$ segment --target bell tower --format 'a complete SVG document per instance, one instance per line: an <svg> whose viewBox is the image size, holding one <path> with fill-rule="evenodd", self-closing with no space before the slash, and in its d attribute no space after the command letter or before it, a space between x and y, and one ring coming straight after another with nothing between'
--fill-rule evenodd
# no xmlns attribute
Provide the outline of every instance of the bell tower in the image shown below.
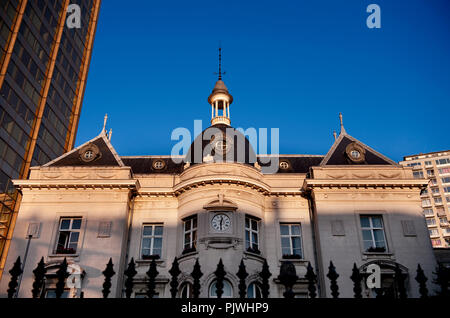
<svg viewBox="0 0 450 318"><path fill-rule="evenodd" d="M211 116L211 125L221 124L230 125L230 106L233 101L233 98L231 94L229 94L228 90L225 84L222 80L222 76L223 74L221 68L221 48L219 48L219 63L218 80L215 85L212 92L208 98L208 102L211 106L212 111Z"/></svg>

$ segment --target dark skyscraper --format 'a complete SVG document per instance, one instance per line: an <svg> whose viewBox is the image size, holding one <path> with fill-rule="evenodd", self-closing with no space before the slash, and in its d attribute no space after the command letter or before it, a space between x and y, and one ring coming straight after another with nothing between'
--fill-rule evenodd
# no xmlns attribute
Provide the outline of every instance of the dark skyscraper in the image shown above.
<svg viewBox="0 0 450 318"><path fill-rule="evenodd" d="M78 124L98 18L101 0L0 0L0 193L1 208L0 215L0 278L3 271L4 264L14 226L20 195L12 186L10 179L27 178L31 166L43 164L59 156L73 147Z"/></svg>

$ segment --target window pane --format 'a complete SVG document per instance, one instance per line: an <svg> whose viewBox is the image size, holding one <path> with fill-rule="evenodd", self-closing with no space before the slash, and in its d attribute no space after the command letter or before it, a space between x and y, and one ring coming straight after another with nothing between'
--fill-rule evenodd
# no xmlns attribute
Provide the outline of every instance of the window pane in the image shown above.
<svg viewBox="0 0 450 318"><path fill-rule="evenodd" d="M161 256L161 249L154 249L152 254L154 255L158 255Z"/></svg>
<svg viewBox="0 0 450 318"><path fill-rule="evenodd" d="M301 248L301 244L300 239L299 237L293 237L292 239L293 249L296 249Z"/></svg>
<svg viewBox="0 0 450 318"><path fill-rule="evenodd" d="M162 246L162 238L155 238L154 241L154 248L156 248L160 249Z"/></svg>
<svg viewBox="0 0 450 318"><path fill-rule="evenodd" d="M252 242L254 243L258 243L258 238L256 233L252 233Z"/></svg>
<svg viewBox="0 0 450 318"><path fill-rule="evenodd" d="M144 226L143 235L148 236L152 235L152 228L154 227L150 226Z"/></svg>
<svg viewBox="0 0 450 318"><path fill-rule="evenodd" d="M256 231L258 230L258 222L256 220L252 220L251 224L252 222L252 229Z"/></svg>
<svg viewBox="0 0 450 318"><path fill-rule="evenodd" d="M382 224L381 217L372 217L372 221L373 227L375 227L382 228Z"/></svg>
<svg viewBox="0 0 450 318"><path fill-rule="evenodd" d="M282 254L285 255L290 255L291 253L291 251L289 247L283 247L282 250Z"/></svg>
<svg viewBox="0 0 450 318"><path fill-rule="evenodd" d="M191 227L191 220L189 220L185 222L185 231L189 231Z"/></svg>
<svg viewBox="0 0 450 318"><path fill-rule="evenodd" d="M163 233L163 226L156 226L155 229L155 234L153 235L162 235Z"/></svg>
<svg viewBox="0 0 450 318"><path fill-rule="evenodd" d="M364 246L364 250L368 250L371 246L372 248L372 241L363 241Z"/></svg>
<svg viewBox="0 0 450 318"><path fill-rule="evenodd" d="M281 235L289 235L289 226L287 225L280 225L280 231Z"/></svg>
<svg viewBox="0 0 450 318"><path fill-rule="evenodd" d="M249 221L250 223L249 218L245 218L245 226L246 228L250 228Z"/></svg>
<svg viewBox="0 0 450 318"><path fill-rule="evenodd" d="M281 239L281 243L283 248L290 248L290 241L289 237L282 237Z"/></svg>
<svg viewBox="0 0 450 318"><path fill-rule="evenodd" d="M365 216L361 216L360 223L361 221L361 227L365 228L366 227L370 227L370 225L369 218Z"/></svg>
<svg viewBox="0 0 450 318"><path fill-rule="evenodd" d="M384 237L383 230L374 230L374 235L375 241L384 241Z"/></svg>
<svg viewBox="0 0 450 318"><path fill-rule="evenodd" d="M150 249L151 243L151 239L149 238L144 238L142 242L142 248L145 249Z"/></svg>
<svg viewBox="0 0 450 318"><path fill-rule="evenodd" d="M302 255L300 247L299 249L293 249L293 255L300 255L301 256Z"/></svg>
<svg viewBox="0 0 450 318"><path fill-rule="evenodd" d="M79 238L79 232L71 232L70 239L70 243L77 243Z"/></svg>
<svg viewBox="0 0 450 318"><path fill-rule="evenodd" d="M81 219L74 219L72 223L72 229L80 229L81 227Z"/></svg>
<svg viewBox="0 0 450 318"><path fill-rule="evenodd" d="M61 224L60 229L64 230L69 229L70 225L70 220L68 219L63 219L62 221L61 219Z"/></svg>
<svg viewBox="0 0 450 318"><path fill-rule="evenodd" d="M197 228L197 217L195 216L192 220L193 224L193 228Z"/></svg>
<svg viewBox="0 0 450 318"><path fill-rule="evenodd" d="M370 230L363 230L362 232L363 236L363 240L367 240L372 241L372 237L371 232Z"/></svg>
<svg viewBox="0 0 450 318"><path fill-rule="evenodd" d="M291 227L292 235L300 235L301 233L300 225L292 225Z"/></svg>

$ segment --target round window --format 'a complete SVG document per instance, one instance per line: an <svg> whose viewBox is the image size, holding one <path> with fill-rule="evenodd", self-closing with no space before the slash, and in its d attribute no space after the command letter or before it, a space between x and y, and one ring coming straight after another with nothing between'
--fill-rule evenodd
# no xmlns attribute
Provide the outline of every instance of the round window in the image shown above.
<svg viewBox="0 0 450 318"><path fill-rule="evenodd" d="M161 160L155 160L153 163L153 168L159 170L163 169L165 166L165 162Z"/></svg>
<svg viewBox="0 0 450 318"><path fill-rule="evenodd" d="M289 167L289 163L285 161L281 161L279 165L280 168L283 169L288 169Z"/></svg>
<svg viewBox="0 0 450 318"><path fill-rule="evenodd" d="M357 150L352 150L351 153L351 157L354 159L359 159L361 156L360 152Z"/></svg>

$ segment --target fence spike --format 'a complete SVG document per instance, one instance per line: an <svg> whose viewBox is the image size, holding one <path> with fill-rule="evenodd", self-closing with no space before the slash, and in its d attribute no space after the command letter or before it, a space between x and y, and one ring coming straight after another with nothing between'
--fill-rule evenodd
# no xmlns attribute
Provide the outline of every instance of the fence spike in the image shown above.
<svg viewBox="0 0 450 318"><path fill-rule="evenodd" d="M56 273L57 279L56 288L55 290L56 298L61 298L64 292L64 290L66 283L66 279L69 275L67 271L68 267L68 265L66 257L65 257L58 270Z"/></svg>
<svg viewBox="0 0 450 318"><path fill-rule="evenodd" d="M14 264L12 268L9 272L11 276L11 279L8 285L8 287L9 287L7 291L8 295L8 298L13 298L16 293L16 289L18 285L18 280L19 276L23 273L21 266L22 266L21 261L19 256Z"/></svg>
<svg viewBox="0 0 450 318"><path fill-rule="evenodd" d="M421 267L419 263L417 269L417 274L415 278L415 279L419 284L419 292L421 296L421 298L428 298L428 290L426 286L427 278L424 273L423 269Z"/></svg>
<svg viewBox="0 0 450 318"><path fill-rule="evenodd" d="M337 284L337 279L339 276L339 275L336 271L336 269L331 260L330 262L329 271L327 275L327 276L330 280L330 284L331 294L333 298L338 298L339 294L339 288Z"/></svg>
<svg viewBox="0 0 450 318"><path fill-rule="evenodd" d="M309 261L308 263L307 272L305 276L305 277L308 281L308 285L309 297L312 298L316 298L317 294L316 293L316 287L315 285L317 281L317 277Z"/></svg>
<svg viewBox="0 0 450 318"><path fill-rule="evenodd" d="M130 298L133 291L134 282L133 279L137 272L135 269L135 265L134 258L131 258L131 260L127 268L124 273L127 277L127 278L125 282L125 288L126 298Z"/></svg>
<svg viewBox="0 0 450 318"><path fill-rule="evenodd" d="M397 262L394 271L394 280L396 283L398 291L398 296L400 299L404 299L408 297L407 296L405 286L405 278L402 272L398 263Z"/></svg>
<svg viewBox="0 0 450 318"><path fill-rule="evenodd" d="M245 280L248 276L249 274L247 273L245 265L243 259L241 259L241 262L239 266L239 270L236 275L240 279L239 282L239 286L238 284L240 298L245 298L247 289Z"/></svg>
<svg viewBox="0 0 450 318"><path fill-rule="evenodd" d="M357 263L354 263L352 271L352 275L350 277L354 284L353 290L354 294L354 298L362 298L362 291L361 282L363 278L356 264Z"/></svg>
<svg viewBox="0 0 450 318"><path fill-rule="evenodd" d="M293 286L298 279L298 276L296 275L296 271L295 267L293 263L289 261L283 261L280 268L280 273L278 277L280 281L285 287L285 291L282 295L286 298L294 298L295 295L292 290Z"/></svg>
<svg viewBox="0 0 450 318"><path fill-rule="evenodd" d="M147 290L147 294L148 298L153 298L156 293L155 290L156 284L155 280L157 276L159 273L157 270L157 265L155 259L152 259L151 263L150 264L149 269L146 273L147 277L148 275L149 280L147 284L148 288Z"/></svg>
<svg viewBox="0 0 450 318"><path fill-rule="evenodd" d="M115 274L113 267L112 258L110 258L105 269L102 273L105 277L105 279L103 285L103 291L102 289L103 298L107 298L110 292L110 289L112 285L111 280L112 276L116 275Z"/></svg>
<svg viewBox="0 0 450 318"><path fill-rule="evenodd" d="M437 276L436 277L433 282L439 286L440 286L440 291L437 292L438 296L443 297L450 297L449 285L450 279L450 269L445 268L441 263L439 263L435 272L433 273Z"/></svg>
<svg viewBox="0 0 450 318"><path fill-rule="evenodd" d="M268 298L269 296L270 291L269 290L270 286L269 283L269 279L272 275L269 270L269 267L266 259L264 259L262 270L259 274L259 275L262 279L262 280L261 290L262 298Z"/></svg>
<svg viewBox="0 0 450 318"><path fill-rule="evenodd" d="M200 278L201 278L203 274L201 271L201 269L198 258L197 257L196 262L194 265L193 271L191 274L191 275L193 279L193 298L199 298L201 285L200 284Z"/></svg>
<svg viewBox="0 0 450 318"><path fill-rule="evenodd" d="M177 257L175 257L170 270L169 271L169 272L172 277L170 284L171 288L170 290L172 298L176 298L176 296L178 289L178 277L181 273L178 262Z"/></svg>
<svg viewBox="0 0 450 318"><path fill-rule="evenodd" d="M221 257L220 259L216 270L214 273L216 277L216 292L217 298L222 298L224 285L224 278L226 274L223 263Z"/></svg>
<svg viewBox="0 0 450 318"><path fill-rule="evenodd" d="M42 289L44 283L45 275L47 271L45 267L44 257L42 257L36 268L32 271L35 277L32 287L32 297L35 298L39 298L41 293Z"/></svg>

